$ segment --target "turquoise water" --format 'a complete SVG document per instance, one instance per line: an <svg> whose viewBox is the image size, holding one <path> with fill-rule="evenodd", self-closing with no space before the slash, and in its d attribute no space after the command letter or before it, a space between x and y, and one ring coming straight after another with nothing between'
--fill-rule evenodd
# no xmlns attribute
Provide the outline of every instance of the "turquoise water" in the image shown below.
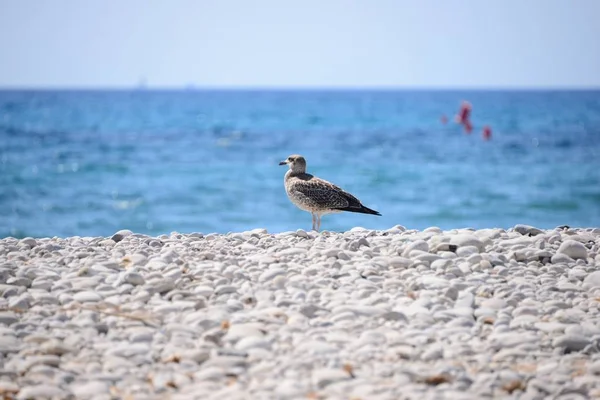
<svg viewBox="0 0 600 400"><path fill-rule="evenodd" d="M368 206L382 212L382 217L346 213L324 216L322 229L346 230L352 227L387 228L399 223L410 228L509 227L521 222L545 228L566 224L572 226L600 226L600 91L481 92L417 91L0 91L0 237L106 235L125 228L148 234L179 232L228 232L264 227L273 232L311 228L311 216L290 204L283 189L284 168L276 164L293 152L305 155L309 171L352 192ZM473 134L467 135L452 120L463 99L473 103ZM480 131L485 124L492 126L493 139L484 142ZM450 119L446 126L440 122L442 113Z"/></svg>

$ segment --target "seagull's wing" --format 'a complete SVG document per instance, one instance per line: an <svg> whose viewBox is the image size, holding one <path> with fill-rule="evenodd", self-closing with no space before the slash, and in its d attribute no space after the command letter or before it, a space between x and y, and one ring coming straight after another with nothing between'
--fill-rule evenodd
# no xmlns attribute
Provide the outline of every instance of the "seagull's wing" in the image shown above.
<svg viewBox="0 0 600 400"><path fill-rule="evenodd" d="M342 210L350 208L361 208L362 206L358 199L337 186L320 178L313 177L309 180L297 179L290 185L290 190L294 192L297 197L303 198L305 202L313 207L325 209L333 209Z"/></svg>

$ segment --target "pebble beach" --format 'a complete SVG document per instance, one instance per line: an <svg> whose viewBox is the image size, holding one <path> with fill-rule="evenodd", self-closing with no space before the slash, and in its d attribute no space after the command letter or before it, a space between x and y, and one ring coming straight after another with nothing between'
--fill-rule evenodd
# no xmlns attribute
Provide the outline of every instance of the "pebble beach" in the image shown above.
<svg viewBox="0 0 600 400"><path fill-rule="evenodd" d="M535 399L577 399L600 398L600 228L579 229L566 227L546 230L519 224L511 229L467 229L443 230L433 227L418 231L399 226L384 230L353 229L344 233L295 231L272 234L263 229L227 234L175 233L153 237L125 230L106 237L0 239L0 397L7 399L402 399L471 399L494 398Z"/></svg>

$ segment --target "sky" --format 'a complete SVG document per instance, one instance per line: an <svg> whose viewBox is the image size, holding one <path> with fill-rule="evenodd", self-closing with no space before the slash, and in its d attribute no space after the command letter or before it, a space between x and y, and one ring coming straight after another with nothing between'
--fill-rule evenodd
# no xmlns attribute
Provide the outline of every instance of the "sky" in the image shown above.
<svg viewBox="0 0 600 400"><path fill-rule="evenodd" d="M153 87L335 88L341 87L432 88L600 88L600 0L288 0L101 0L0 0L0 88L30 87L55 88L135 87L142 84Z"/></svg>

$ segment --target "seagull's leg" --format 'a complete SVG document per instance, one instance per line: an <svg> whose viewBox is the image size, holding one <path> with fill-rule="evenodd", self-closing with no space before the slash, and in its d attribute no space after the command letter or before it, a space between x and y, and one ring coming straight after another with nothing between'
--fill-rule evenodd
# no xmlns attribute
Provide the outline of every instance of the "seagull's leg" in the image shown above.
<svg viewBox="0 0 600 400"><path fill-rule="evenodd" d="M317 230L316 227L316 215L313 213L311 213L312 217L312 230Z"/></svg>
<svg viewBox="0 0 600 400"><path fill-rule="evenodd" d="M321 224L321 215L319 214L317 214L317 232L319 232Z"/></svg>

